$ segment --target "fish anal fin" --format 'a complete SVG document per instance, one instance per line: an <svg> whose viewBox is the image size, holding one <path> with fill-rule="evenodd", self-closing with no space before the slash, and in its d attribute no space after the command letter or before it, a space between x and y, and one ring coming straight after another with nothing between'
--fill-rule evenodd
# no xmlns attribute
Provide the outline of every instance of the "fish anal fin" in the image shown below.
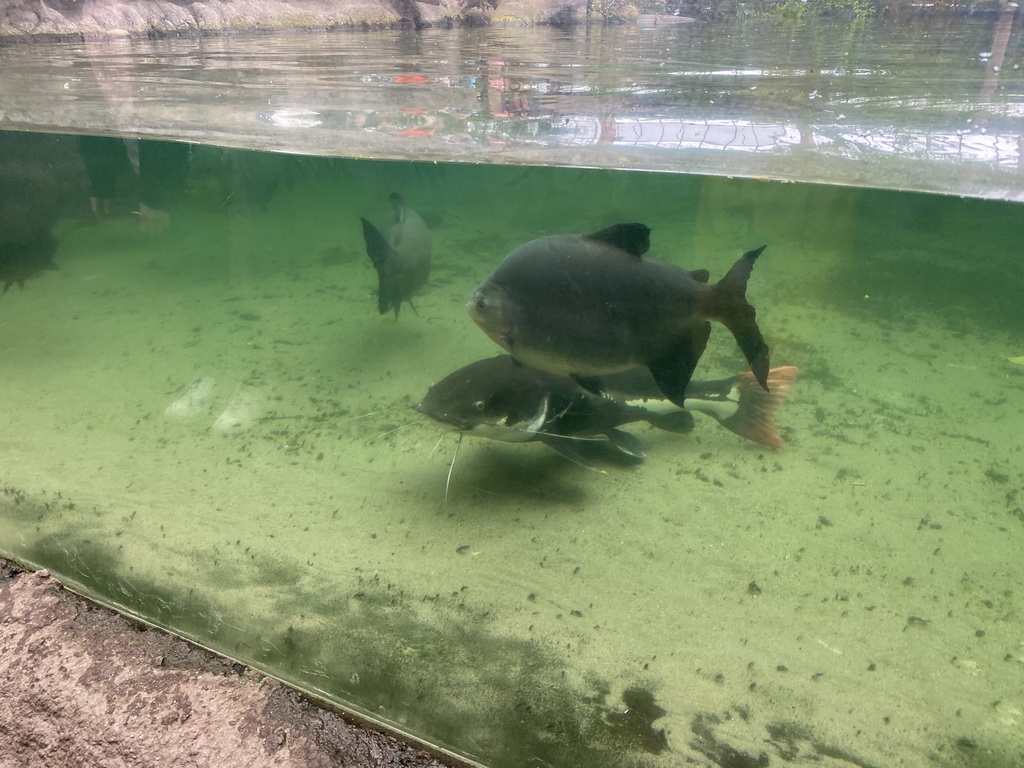
<svg viewBox="0 0 1024 768"><path fill-rule="evenodd" d="M661 392L671 401L680 408L684 407L685 391L700 358L703 353L710 335L710 322L703 321L695 329L681 338L661 356L648 362L648 366Z"/></svg>
<svg viewBox="0 0 1024 768"><path fill-rule="evenodd" d="M621 223L606 228L594 233L583 236L587 239L602 242L624 251L636 257L640 257L650 249L650 228L643 224L637 223Z"/></svg>
<svg viewBox="0 0 1024 768"><path fill-rule="evenodd" d="M753 376L763 389L769 391L768 377L770 366L769 349L756 323L754 309L748 305L738 306L728 320L723 322L733 334L737 343L748 362Z"/></svg>

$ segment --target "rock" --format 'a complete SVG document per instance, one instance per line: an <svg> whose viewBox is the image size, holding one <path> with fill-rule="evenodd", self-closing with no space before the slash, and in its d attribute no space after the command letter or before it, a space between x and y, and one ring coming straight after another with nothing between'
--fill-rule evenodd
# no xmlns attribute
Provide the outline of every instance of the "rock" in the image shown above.
<svg viewBox="0 0 1024 768"><path fill-rule="evenodd" d="M559 24L582 20L586 15L587 5L586 0L501 0L491 16L491 23L512 26L528 26L536 24L551 23Z"/></svg>
<svg viewBox="0 0 1024 768"><path fill-rule="evenodd" d="M199 0L96 0L40 2L36 0L0 0L0 40L27 36L80 36L90 40L129 36L174 36L230 31L413 25L417 27L448 23L489 21L500 24L521 25L576 22L586 18L587 0Z"/></svg>

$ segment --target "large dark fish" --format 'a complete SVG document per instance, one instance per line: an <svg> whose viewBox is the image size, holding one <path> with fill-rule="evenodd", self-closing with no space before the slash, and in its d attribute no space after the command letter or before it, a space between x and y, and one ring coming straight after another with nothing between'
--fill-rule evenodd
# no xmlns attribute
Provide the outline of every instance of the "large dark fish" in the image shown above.
<svg viewBox="0 0 1024 768"><path fill-rule="evenodd" d="M706 270L690 271L668 263L642 258L649 247L649 228L640 223L618 224L587 236L559 235L534 239L511 252L488 278L472 293L467 307L472 317L488 336L524 365L553 373L573 376L585 387L595 392L601 389L597 377L638 367L648 367L663 395L682 407L686 388L710 335L710 320L721 322L732 332L759 385L768 387L769 350L757 325L754 308L746 302L745 289L753 266L764 247L745 253L716 285L708 284L709 274Z"/></svg>
<svg viewBox="0 0 1024 768"><path fill-rule="evenodd" d="M368 254L378 274L379 281L378 298L378 308L381 315L392 309L397 319L402 301L408 301L415 311L410 298L426 284L430 272L432 257L432 244L429 229L417 213L405 205L403 198L396 193L391 193L390 198L393 211L379 229L366 219L361 219Z"/></svg>
<svg viewBox="0 0 1024 768"><path fill-rule="evenodd" d="M467 365L432 386L415 409L450 429L466 434L510 442L540 441L577 463L587 466L594 440L609 442L622 454L638 460L644 458L644 448L637 438L617 428L631 422L646 421L657 427L675 432L689 432L693 425L692 413L672 405L667 412L656 410L657 404L648 400L641 406L588 392L570 378L521 366L506 354ZM774 448L784 444L774 421L774 412L795 380L796 367L771 369L768 378L772 392L764 391L749 373L718 381L690 383L684 407L708 413L729 429L746 438ZM641 398L650 397L649 375L640 370L635 377L632 372L612 378L620 395Z"/></svg>

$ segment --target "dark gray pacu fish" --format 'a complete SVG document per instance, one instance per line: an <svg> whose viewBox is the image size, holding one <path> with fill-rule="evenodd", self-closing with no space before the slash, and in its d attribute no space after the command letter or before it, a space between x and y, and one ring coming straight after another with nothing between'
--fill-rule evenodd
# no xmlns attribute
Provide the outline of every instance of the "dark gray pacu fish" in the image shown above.
<svg viewBox="0 0 1024 768"><path fill-rule="evenodd" d="M765 247L745 253L717 284L708 284L708 270L690 271L677 266L642 257L649 248L649 228L641 223L618 224L590 235L556 235L533 240L512 251L495 270L469 297L468 312L488 336L524 365L552 373L571 376L592 392L601 390L597 377L639 367L648 367L663 395L682 408L686 387L710 337L710 320L720 322L732 332L758 383L768 389L769 351L756 322L754 308L745 300L746 285L755 261Z"/></svg>
<svg viewBox="0 0 1024 768"><path fill-rule="evenodd" d="M397 319L402 302L409 302L415 311L411 298L426 284L430 272L432 257L432 245L430 231L419 215L405 204L403 198L395 192L389 195L393 211L379 228L363 217L361 221L368 254L378 274L378 308L381 315L392 309Z"/></svg>

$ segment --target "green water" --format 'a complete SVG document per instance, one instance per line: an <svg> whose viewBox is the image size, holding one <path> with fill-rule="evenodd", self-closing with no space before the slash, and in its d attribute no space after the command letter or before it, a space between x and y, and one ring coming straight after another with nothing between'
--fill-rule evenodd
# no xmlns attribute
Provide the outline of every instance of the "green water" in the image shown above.
<svg viewBox="0 0 1024 768"><path fill-rule="evenodd" d="M50 570L76 588L378 720L492 766L775 765L1013 766L1024 753L1024 473L1021 469L1024 373L1024 271L1019 255L1020 205L849 188L609 171L379 162L262 154L193 146L185 179L163 185L162 215L136 216L140 185L128 158L120 157L108 213L94 216L76 137L2 134L3 206L6 231L53 227L56 263L0 297L0 553ZM511 249L541 234L589 232L619 221L641 221L653 228L651 256L721 276L740 253L767 242L748 291L776 365L798 365L800 376L778 416L788 446L776 452L745 441L704 417L689 436L629 426L647 445L647 461L598 475L539 445L464 439L445 491L457 439L410 410L434 380L498 350L467 317L465 298ZM433 229L434 268L427 288L398 319L376 313L376 277L365 252L358 218L380 219L397 190ZM746 367L728 331L716 325L696 378L728 377Z"/></svg>

